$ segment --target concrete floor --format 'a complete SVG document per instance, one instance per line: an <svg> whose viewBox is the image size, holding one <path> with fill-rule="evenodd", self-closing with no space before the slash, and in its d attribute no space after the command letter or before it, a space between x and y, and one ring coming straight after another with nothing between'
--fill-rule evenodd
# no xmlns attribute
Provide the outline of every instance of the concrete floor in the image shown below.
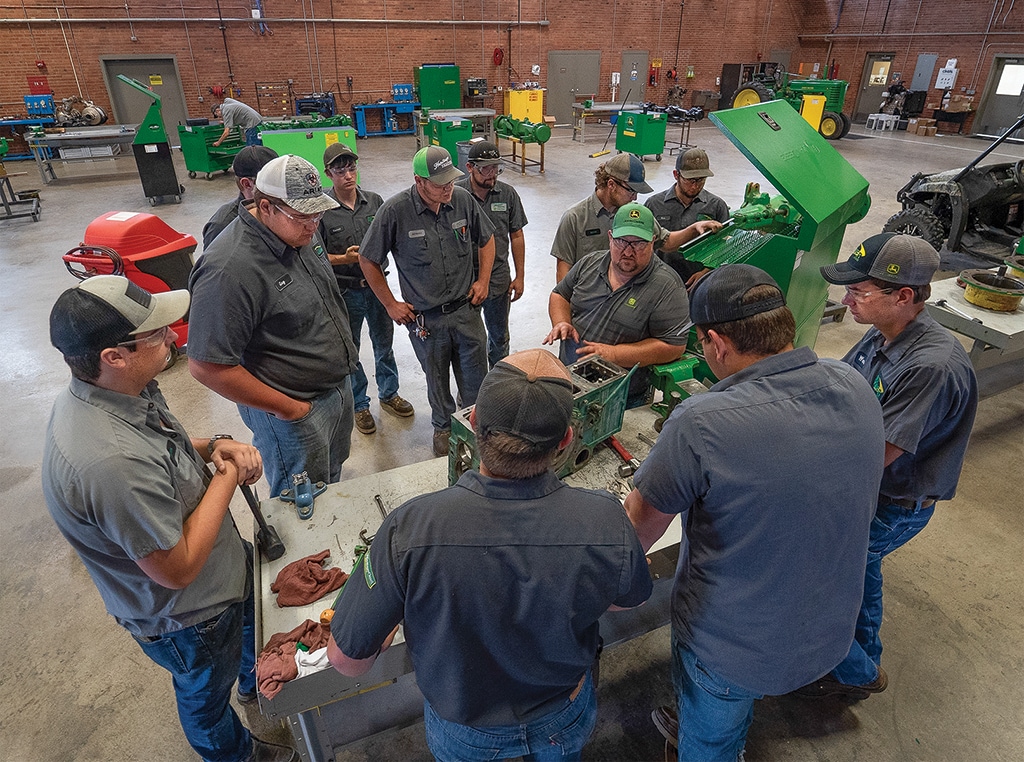
<svg viewBox="0 0 1024 762"><path fill-rule="evenodd" d="M0 622L0 747L6 760L193 760L176 718L170 681L111 620L82 565L55 529L42 502L38 471L51 401L67 381L68 371L48 341L47 316L57 294L74 283L59 257L79 242L89 221L110 210L155 212L177 230L197 236L215 207L235 194L231 176L188 180L178 154L178 176L186 188L182 204L149 208L131 159L97 163L86 176L83 164L57 169L62 179L42 189L42 221L0 221L0 262L4 276L2 314L5 336L0 413L4 435L0 444ZM928 530L885 562L885 666L891 679L888 691L858 704L776 697L758 703L747 747L747 760L1018 760L1024 747L1024 618L1024 530L1019 516L1024 504L1019 468L1024 461L1024 384L982 401L956 500L941 505ZM537 346L547 331L546 302L555 275L549 248L561 211L592 191L592 173L601 160L589 158L605 136L604 126L592 129L586 146L571 142L567 129L557 129L547 148L547 173L505 171L502 178L518 188L529 216L526 295L512 310L512 349ZM654 760L662 757L662 742L648 719L652 708L671 699L667 628L607 652L603 660L599 725L583 757L596 760ZM926 138L896 133L868 133L856 127L848 138L833 144L871 182L872 211L847 231L843 257L896 211L895 192L914 172L963 166L984 144L961 137ZM370 437L355 433L346 476L361 475L430 458L430 425L423 378L404 333L397 331L395 347L402 376L401 392L418 408L413 420L378 416L378 432ZM182 362L159 377L165 394L187 429L199 436L220 432L247 435L233 405L198 385ZM709 121L694 125L689 141L708 149L716 175L707 186L736 208L746 182L763 178ZM412 137L360 141L362 183L386 197L411 183ZM429 759L420 724L351 746L337 756L344 761ZM865 330L849 320L822 326L816 350L824 356L839 357ZM647 163L648 179L657 191L670 185L673 159ZM287 740L290 731L249 712L248 722L264 736ZM14 181L16 190L41 186L33 165L9 163L8 169L30 171ZM990 160L1009 161L1024 157L1020 146L1008 146ZM242 500L232 507L242 528L252 525ZM369 342L364 340L363 361L372 365Z"/></svg>

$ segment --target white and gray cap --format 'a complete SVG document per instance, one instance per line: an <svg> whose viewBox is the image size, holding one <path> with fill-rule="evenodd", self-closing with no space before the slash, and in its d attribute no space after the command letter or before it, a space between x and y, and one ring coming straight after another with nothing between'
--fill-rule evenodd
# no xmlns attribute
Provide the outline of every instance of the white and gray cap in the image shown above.
<svg viewBox="0 0 1024 762"><path fill-rule="evenodd" d="M304 214L317 214L339 207L338 203L324 192L318 169L312 163L298 156L288 154L269 161L256 176L255 188L260 192L278 199L297 212Z"/></svg>

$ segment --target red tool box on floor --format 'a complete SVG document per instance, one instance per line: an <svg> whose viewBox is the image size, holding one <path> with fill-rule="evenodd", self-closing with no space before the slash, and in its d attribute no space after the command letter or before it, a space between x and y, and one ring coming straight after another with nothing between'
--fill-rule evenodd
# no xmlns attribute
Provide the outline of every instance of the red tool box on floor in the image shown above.
<svg viewBox="0 0 1024 762"><path fill-rule="evenodd" d="M76 278L83 279L96 275L121 274L137 285L153 293L186 288L193 265L193 255L198 241L191 235L179 233L154 214L130 212L107 212L88 225L81 245L62 255L65 266ZM171 326L179 338L175 344L179 349L187 345L188 313L182 319Z"/></svg>

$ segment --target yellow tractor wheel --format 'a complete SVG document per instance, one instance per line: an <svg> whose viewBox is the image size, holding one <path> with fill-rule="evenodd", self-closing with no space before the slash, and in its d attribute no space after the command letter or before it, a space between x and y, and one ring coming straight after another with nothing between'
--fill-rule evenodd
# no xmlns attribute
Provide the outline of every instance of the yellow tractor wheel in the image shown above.
<svg viewBox="0 0 1024 762"><path fill-rule="evenodd" d="M835 112L825 111L822 116L821 122L819 126L819 133L828 140L836 140L840 139L843 133L844 124L841 116Z"/></svg>
<svg viewBox="0 0 1024 762"><path fill-rule="evenodd" d="M755 104L772 100L774 96L768 88L759 82L749 82L741 85L734 95L732 101L732 106L736 108Z"/></svg>

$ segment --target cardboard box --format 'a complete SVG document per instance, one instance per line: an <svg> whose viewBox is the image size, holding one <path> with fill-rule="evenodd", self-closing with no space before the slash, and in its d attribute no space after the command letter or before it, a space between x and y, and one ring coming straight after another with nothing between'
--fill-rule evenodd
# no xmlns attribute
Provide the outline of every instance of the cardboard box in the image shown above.
<svg viewBox="0 0 1024 762"><path fill-rule="evenodd" d="M919 133L917 133L929 137L935 136L937 131L937 126L928 126L923 128L924 132L920 131L922 128L919 128Z"/></svg>
<svg viewBox="0 0 1024 762"><path fill-rule="evenodd" d="M911 134L916 134L919 127L919 118L909 118L906 131Z"/></svg>
<svg viewBox="0 0 1024 762"><path fill-rule="evenodd" d="M919 130L924 127L934 126L937 123L935 119L929 118L918 118L917 123Z"/></svg>
<svg viewBox="0 0 1024 762"><path fill-rule="evenodd" d="M952 99L945 110L948 113L958 113L970 111L972 107L972 100L967 98L954 101Z"/></svg>

